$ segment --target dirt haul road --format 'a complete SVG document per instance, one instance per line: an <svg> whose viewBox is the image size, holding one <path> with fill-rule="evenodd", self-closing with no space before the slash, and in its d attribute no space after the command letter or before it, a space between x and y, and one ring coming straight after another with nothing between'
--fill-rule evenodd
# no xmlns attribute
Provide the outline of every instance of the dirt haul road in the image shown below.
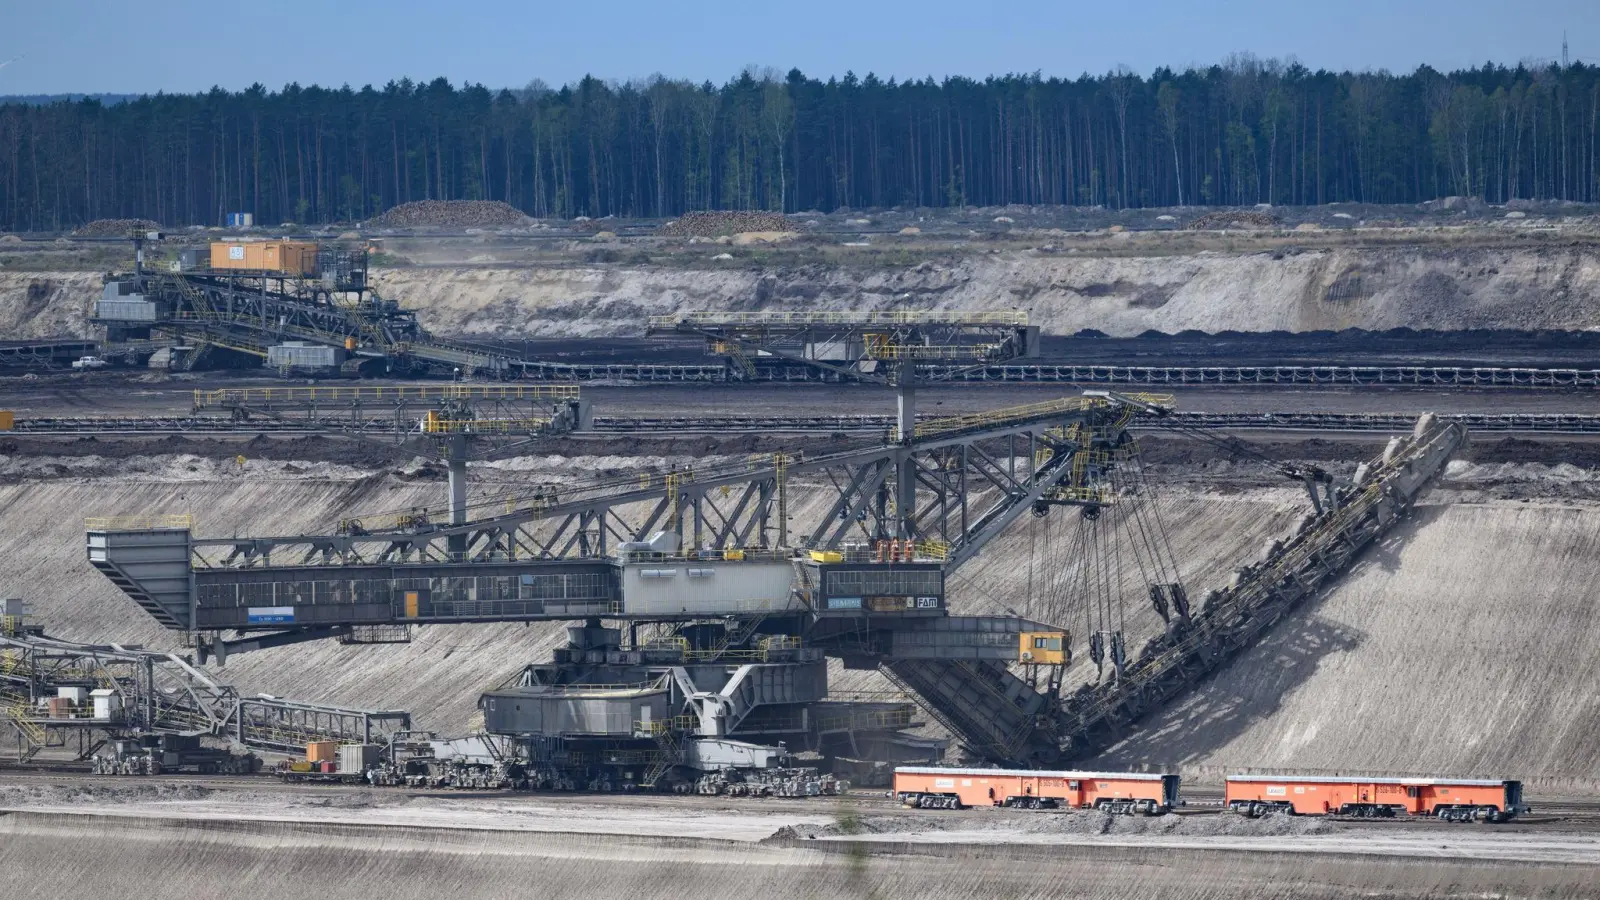
<svg viewBox="0 0 1600 900"><path fill-rule="evenodd" d="M315 885L319 896L408 898L459 897L639 897L996 898L1072 896L1094 898L1228 898L1269 892L1282 898L1341 898L1380 890L1385 897L1479 896L1580 897L1600 874L1600 837L1555 829L1381 828L1287 819L1248 820L1226 814L1140 818L987 810L945 815L857 814L855 802L738 803L705 798L411 797L394 790L154 789L103 781L72 791L0 787L7 813L0 816L0 857L12 896L51 898L88 891L149 892L177 898L223 896L246 884L253 892L275 896ZM116 859L115 866L61 866L62 858Z"/></svg>

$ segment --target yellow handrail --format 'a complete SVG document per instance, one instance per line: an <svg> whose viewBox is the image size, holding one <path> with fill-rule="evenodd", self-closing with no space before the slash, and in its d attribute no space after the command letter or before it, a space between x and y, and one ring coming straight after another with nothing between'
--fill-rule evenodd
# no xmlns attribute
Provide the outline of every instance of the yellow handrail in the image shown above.
<svg viewBox="0 0 1600 900"><path fill-rule="evenodd" d="M999 325L1022 326L1028 323L1028 313L1020 310L991 312L956 312L924 310L918 311L786 312L719 312L697 311L649 317L648 328L671 328L681 325L695 326L740 325L802 325L825 324L848 325Z"/></svg>
<svg viewBox="0 0 1600 900"><path fill-rule="evenodd" d="M497 400L504 401L577 399L580 395L579 386L562 384L489 385L449 384L436 385L366 387L324 386L269 388L227 388L194 392L194 407L319 403L363 403L384 404L433 402L443 400Z"/></svg>
<svg viewBox="0 0 1600 900"><path fill-rule="evenodd" d="M422 432L430 434L480 433L517 433L541 431L550 426L551 420L547 418L485 419L447 419L438 417L431 412L421 423Z"/></svg>
<svg viewBox="0 0 1600 900"><path fill-rule="evenodd" d="M91 517L84 520L86 531L130 531L192 529L193 525L193 516L189 514L155 514L145 515L102 517Z"/></svg>
<svg viewBox="0 0 1600 900"><path fill-rule="evenodd" d="M887 360L914 359L956 359L963 358L982 359L998 351L1000 344L941 345L870 343L865 347L865 356L870 359Z"/></svg>

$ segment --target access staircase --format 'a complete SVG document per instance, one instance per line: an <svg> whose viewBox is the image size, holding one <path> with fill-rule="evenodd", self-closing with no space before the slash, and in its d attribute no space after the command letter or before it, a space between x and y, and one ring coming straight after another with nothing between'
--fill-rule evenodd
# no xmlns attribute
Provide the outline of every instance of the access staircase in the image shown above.
<svg viewBox="0 0 1600 900"><path fill-rule="evenodd" d="M693 717L680 716L665 720L659 720L646 723L636 723L636 728L647 732L655 741L657 748L641 781L642 787L649 789L656 788L660 780L670 769L683 761L684 735L695 725Z"/></svg>

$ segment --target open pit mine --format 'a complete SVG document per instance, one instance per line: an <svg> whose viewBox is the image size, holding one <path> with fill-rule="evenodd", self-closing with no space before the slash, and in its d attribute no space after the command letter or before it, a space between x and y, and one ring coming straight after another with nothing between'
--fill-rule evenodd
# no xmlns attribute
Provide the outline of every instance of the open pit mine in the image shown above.
<svg viewBox="0 0 1600 900"><path fill-rule="evenodd" d="M1591 333L1597 267L1580 223L1543 223L1560 241L1511 230L1252 233L1223 242L1203 231L999 239L989 253L953 248L930 222L903 243L929 258L905 268L847 256L824 268L780 247L748 265L724 266L683 237L625 230L619 241L674 257L669 265L610 262L518 234L228 235L204 241L139 229L110 276L70 270L46 250L27 273L1 272L0 483L1 859L35 897L84 886L58 860L92 852L128 861L105 885L157 885L176 864L185 897L252 887L367 896L346 877L354 864L389 896L557 894L564 883L598 896L671 897L714 864L728 895L1004 897L1074 891L1094 897L1237 896L1271 885L1283 896L1581 895L1600 873L1597 665L1600 340Z"/></svg>

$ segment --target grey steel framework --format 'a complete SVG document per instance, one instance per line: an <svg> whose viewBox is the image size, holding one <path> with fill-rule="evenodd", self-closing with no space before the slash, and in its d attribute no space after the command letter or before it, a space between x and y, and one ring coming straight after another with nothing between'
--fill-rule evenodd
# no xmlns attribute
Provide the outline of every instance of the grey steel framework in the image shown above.
<svg viewBox="0 0 1600 900"><path fill-rule="evenodd" d="M704 339L712 352L729 356L734 378L757 379L756 359L771 359L804 364L821 372L883 383L907 384L915 380L942 380L969 369L1038 355L1039 331L1021 311L981 313L954 313L934 311L885 311L881 312L747 313L688 312L650 318L648 334L687 336Z"/></svg>
<svg viewBox="0 0 1600 900"><path fill-rule="evenodd" d="M1600 370L1497 367L1361 366L1247 366L1179 367L1033 364L992 367L959 375L955 380L989 382L1032 382L1161 386L1194 385L1273 385L1294 386L1317 385L1565 388L1600 388Z"/></svg>
<svg viewBox="0 0 1600 900"><path fill-rule="evenodd" d="M93 319L107 328L112 349L124 341L148 342L154 332L166 336L166 344L180 350L176 368L192 368L206 350L214 346L265 358L268 347L290 340L349 350L356 361L376 360L401 369L426 368L502 377L509 372L510 357L492 348L435 337L419 326L414 313L367 290L364 258L359 264L360 276L345 284L276 273L215 270L151 273L140 271L122 277L118 287L122 295L150 302L149 313L131 314L112 306Z"/></svg>
<svg viewBox="0 0 1600 900"><path fill-rule="evenodd" d="M808 459L783 454L730 467L676 472L546 494L482 498L502 512L458 525L440 526L428 520L388 524L369 518L331 534L276 537L193 539L187 528L90 528L90 560L168 627L197 629L198 597L212 587L247 582L282 585L293 596L316 597L316 582L329 582L335 596L361 597L360 579L400 586L408 579L486 578L503 568L535 577L560 567L598 565L624 543L644 541L655 531L677 531L702 559L756 547L833 551L851 542L914 541L945 575L961 565L1023 512L1041 503L1094 499L1100 470L1124 451L1136 411L1162 398L1104 396L1063 399L1000 411L895 425L892 444ZM1399 440L1263 564L1242 570L1236 586L1180 616L1166 644L1155 642L1126 668L1121 679L1062 699L1057 672L1044 687L1011 671L1018 658L1015 635L1046 626L1014 618L946 616L941 599L930 617L883 616L831 617L816 602L828 589L813 580L824 568L796 565L809 619L791 633L856 667L880 667L977 755L999 762L1045 764L1086 753L1116 737L1131 721L1254 639L1264 627L1346 568L1355 555L1390 528L1464 440L1465 428L1427 417L1409 440ZM453 621L549 618L628 618L597 595L559 611L477 606ZM786 486L798 477L827 490L830 500L798 526L790 526ZM392 622L406 619L387 594L373 613ZM264 620L243 627L265 631L283 627Z"/></svg>
<svg viewBox="0 0 1600 900"><path fill-rule="evenodd" d="M1217 385L1292 386L1321 385L1600 389L1600 369L1495 367L1298 365L1193 367L1082 365L1045 363L950 367L929 363L926 370L950 369L941 380L977 383L1036 383L1164 387ZM635 381L655 383L718 383L737 380L784 383L835 383L858 380L855 374L798 363L757 358L752 360L752 371L742 371L737 364L702 365L512 362L524 376L544 381Z"/></svg>
<svg viewBox="0 0 1600 900"><path fill-rule="evenodd" d="M98 733L109 736L138 733L168 733L216 736L244 749L283 752L301 752L308 741L373 742L409 728L410 714L400 711L370 711L241 694L236 688L218 681L179 655L134 649L116 645L91 645L51 638L40 633L13 629L0 637L0 719L16 733L21 758L28 758L47 746L62 746L63 732ZM40 708L40 701L54 696L63 687L114 690L117 702L111 715L99 718L86 708L51 717ZM99 743L80 743L80 757L92 755Z"/></svg>
<svg viewBox="0 0 1600 900"><path fill-rule="evenodd" d="M92 341L72 340L60 341L8 342L0 345L0 367L25 367L66 368L76 359L96 352L96 343Z"/></svg>
<svg viewBox="0 0 1600 900"><path fill-rule="evenodd" d="M688 470L537 495L510 495L486 501L487 507L512 509L456 526L383 528L377 518L363 518L363 533L270 537L193 539L192 565L198 576L219 569L500 562L605 557L623 542L640 541L659 530L678 530L688 546L711 551L759 547L835 550L847 541L899 538L938 541L947 567L966 561L1049 488L1071 475L1070 458L1092 444L1119 441L1133 411L1097 397L1068 398L988 413L918 423L915 444L891 444L807 459L779 453L731 467ZM825 487L832 497L820 516L798 530L783 512L787 481L802 478ZM914 475L914 502L895 505L893 477L906 464Z"/></svg>

